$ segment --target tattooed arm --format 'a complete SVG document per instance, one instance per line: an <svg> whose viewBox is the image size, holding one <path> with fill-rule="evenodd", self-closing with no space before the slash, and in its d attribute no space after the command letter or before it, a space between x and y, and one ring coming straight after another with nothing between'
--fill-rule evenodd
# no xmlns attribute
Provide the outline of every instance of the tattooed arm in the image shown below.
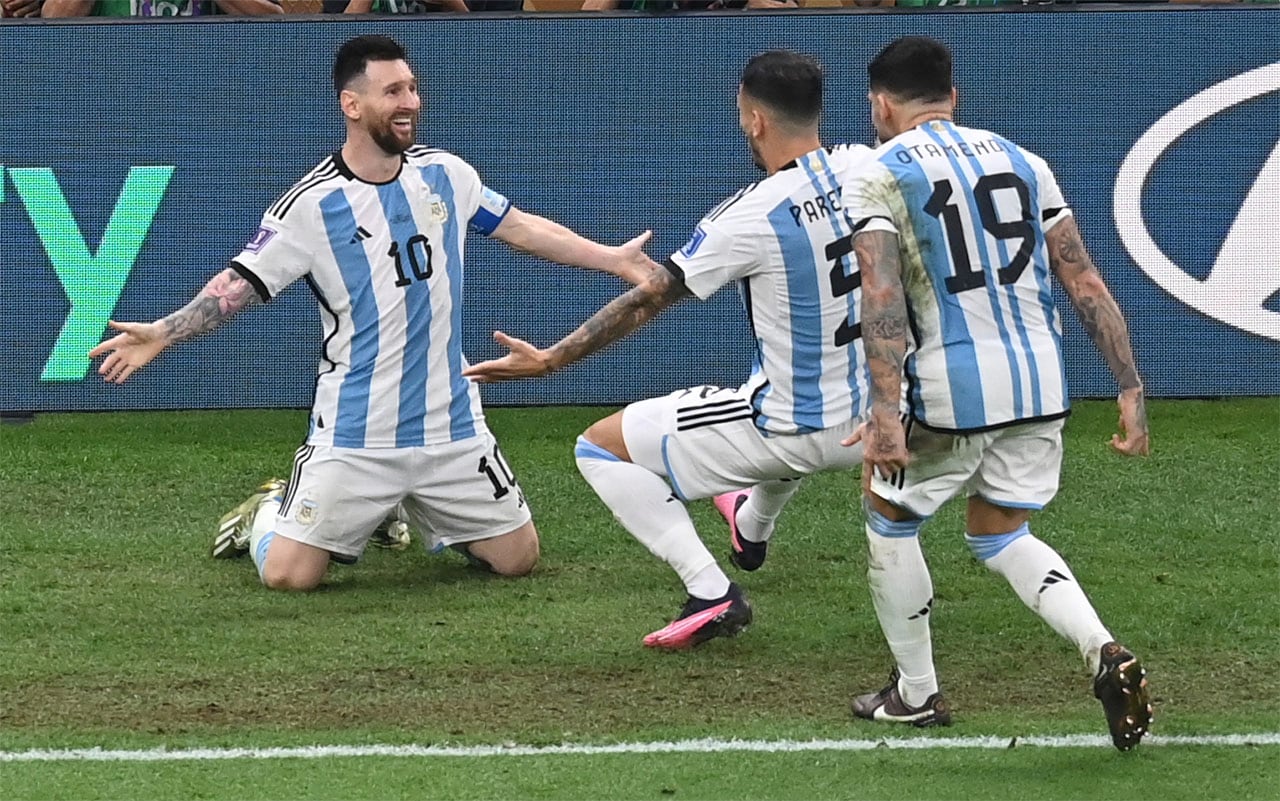
<svg viewBox="0 0 1280 801"><path fill-rule="evenodd" d="M541 350L524 341L499 332L494 333L495 340L510 351L505 357L472 365L463 373L479 382L485 382L545 375L580 360L630 333L682 298L691 294L682 281L667 269L657 269L645 281L603 307L576 330L548 349Z"/></svg>
<svg viewBox="0 0 1280 801"><path fill-rule="evenodd" d="M189 304L163 319L150 323L125 323L110 321L107 325L121 333L97 346L88 353L90 359L109 354L97 372L109 383L121 383L170 345L210 331L239 311L257 302L259 298L251 284L231 267L210 280Z"/></svg>
<svg viewBox="0 0 1280 801"><path fill-rule="evenodd" d="M885 478L906 466L909 460L903 427L899 414L902 374L908 327L905 294L902 284L897 235L892 232L876 230L857 234L853 242L862 278L862 335L870 374L871 414L864 435L864 462Z"/></svg>
<svg viewBox="0 0 1280 801"><path fill-rule="evenodd" d="M1121 390L1119 400L1121 433L1113 436L1111 444L1118 451L1127 455L1146 455L1150 449L1143 386L1130 343L1129 334L1124 317L1082 242L1078 227L1073 217L1067 217L1046 233L1051 268L1065 289L1083 326L1106 361Z"/></svg>

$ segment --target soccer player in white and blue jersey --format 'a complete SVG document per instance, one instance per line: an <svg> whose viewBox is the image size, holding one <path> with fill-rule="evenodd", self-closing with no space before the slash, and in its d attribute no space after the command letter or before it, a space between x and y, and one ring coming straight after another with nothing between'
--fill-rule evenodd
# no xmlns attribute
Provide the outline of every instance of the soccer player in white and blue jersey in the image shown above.
<svg viewBox="0 0 1280 801"><path fill-rule="evenodd" d="M578 441L576 455L580 472L628 531L679 574L689 596L675 621L643 638L646 646L668 649L688 647L713 637L736 634L751 621L751 608L738 584L731 582L698 536L683 502L755 487L750 497L724 510L736 539L762 544L800 477L823 470L855 467L860 451L841 447L842 440L854 431L869 396L858 319L859 281L852 250L854 230L844 213L840 186L871 157L871 150L862 146L822 148L818 132L822 99L822 70L813 59L787 51L770 51L754 57L743 70L737 101L741 126L756 163L768 176L727 199L698 223L690 241L644 283L608 305L573 333L545 352L500 333L495 337L512 352L503 358L473 366L467 373L487 381L545 374L575 361L636 329L664 308L690 294L704 300L725 284L736 282L756 339L756 358L750 378L739 388L698 387L635 403L591 426Z"/></svg>
<svg viewBox="0 0 1280 801"><path fill-rule="evenodd" d="M91 357L108 354L99 371L110 382L122 382L171 344L210 330L256 300L268 301L294 280L305 278L321 307L325 335L309 429L286 489L268 485L250 505L229 552L250 552L267 587L298 590L317 587L331 559L348 562L359 558L375 528L399 505L411 525L430 537L432 546L452 546L501 575L524 575L538 559L538 539L525 498L485 422L476 386L462 374L468 364L460 348L465 235L468 228L549 260L608 271L637 284L653 266L641 249L647 233L618 248L597 245L546 219L517 210L506 198L485 186L473 168L455 155L414 145L421 103L414 74L399 43L383 36L359 36L340 46L332 74L348 133L344 144L270 207L243 251L184 308L153 324L111 323L121 333L92 350Z"/></svg>
<svg viewBox="0 0 1280 801"><path fill-rule="evenodd" d="M863 331L871 379L872 407L863 441L870 482L865 502L870 582L877 615L897 664L888 687L853 699L858 717L926 726L949 723L951 715L940 692L932 659L929 617L934 592L917 537L922 522L960 492L968 496L966 539L977 559L1006 578L1023 601L1079 650L1091 672L1117 748L1127 750L1138 743L1152 718L1145 675L1136 657L1113 639L1059 553L1031 533L1027 521L1057 493L1062 454L1061 429L1069 408L1058 316L1051 293L1051 276L1057 276L1121 388L1119 403L1122 432L1111 443L1122 454L1143 455L1149 448L1142 390L1124 318L1081 242L1079 230L1053 175L1043 160L994 133L955 125L950 52L942 43L923 37L906 37L889 44L868 66L873 122L882 141L875 165L846 182L844 199L858 232L854 244L863 278Z"/></svg>

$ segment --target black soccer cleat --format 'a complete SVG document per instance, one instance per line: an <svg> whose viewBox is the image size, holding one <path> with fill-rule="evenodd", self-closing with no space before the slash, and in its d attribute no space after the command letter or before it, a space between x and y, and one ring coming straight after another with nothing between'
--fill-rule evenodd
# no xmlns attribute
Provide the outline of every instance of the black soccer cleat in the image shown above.
<svg viewBox="0 0 1280 801"><path fill-rule="evenodd" d="M952 721L949 705L940 691L929 696L923 705L916 707L907 706L898 689L899 672L896 666L890 673L888 685L878 692L856 696L850 704L854 717L880 722L903 723L918 727L949 726Z"/></svg>
<svg viewBox="0 0 1280 801"><path fill-rule="evenodd" d="M1101 701L1115 747L1123 752L1135 747L1149 730L1153 717L1153 713L1145 670L1137 658L1119 643L1113 641L1102 645L1098 672L1094 679L1094 695Z"/></svg>

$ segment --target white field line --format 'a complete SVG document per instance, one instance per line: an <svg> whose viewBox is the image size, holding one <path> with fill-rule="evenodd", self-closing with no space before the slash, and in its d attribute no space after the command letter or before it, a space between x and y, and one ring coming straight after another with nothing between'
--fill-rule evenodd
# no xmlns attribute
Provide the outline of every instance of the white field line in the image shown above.
<svg viewBox="0 0 1280 801"><path fill-rule="evenodd" d="M21 762L152 762L254 759L308 759L354 757L472 757L674 753L867 751L881 748L907 750L965 749L994 750L1016 747L1047 748L1112 748L1109 737L1098 735L1067 735L1061 736L931 738L866 740L858 739L793 741L696 739L670 742L642 742L592 745L588 744L468 746L388 745L343 745L258 748L217 748L114 750L100 748L14 751L0 751L0 763ZM1148 736L1142 742L1141 748L1169 746L1280 746L1280 731L1248 734Z"/></svg>

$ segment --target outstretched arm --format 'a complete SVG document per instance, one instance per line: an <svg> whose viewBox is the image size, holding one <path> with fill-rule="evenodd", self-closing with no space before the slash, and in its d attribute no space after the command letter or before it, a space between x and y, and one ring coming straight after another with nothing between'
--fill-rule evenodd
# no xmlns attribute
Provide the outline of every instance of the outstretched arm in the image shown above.
<svg viewBox="0 0 1280 801"><path fill-rule="evenodd" d="M864 432L859 428L864 444L864 462L886 478L906 466L909 460L905 439L905 432L899 415L902 374L908 327L905 293L901 281L898 237L891 231L874 230L856 234L854 247L862 277L862 332L870 376L871 414Z"/></svg>
<svg viewBox="0 0 1280 801"><path fill-rule="evenodd" d="M1045 233L1051 268L1066 291L1084 328L1106 361L1121 390L1118 400L1121 433L1113 436L1111 445L1125 455L1146 455L1149 451L1149 438L1142 381L1137 369L1124 317L1082 242L1078 227L1073 217L1067 217Z"/></svg>
<svg viewBox="0 0 1280 801"><path fill-rule="evenodd" d="M121 383L170 345L212 330L239 311L257 302L259 298L251 284L231 267L211 279L190 303L167 317L151 323L122 323L110 321L109 326L121 333L93 348L88 354L91 359L108 354L98 371L109 383Z"/></svg>
<svg viewBox="0 0 1280 801"><path fill-rule="evenodd" d="M505 357L473 365L465 370L464 374L482 383L501 380L545 375L575 362L632 332L676 301L691 294L682 281L667 269L659 268L647 280L609 303L575 330L550 348L542 351L528 343L496 331L494 339L511 351Z"/></svg>
<svg viewBox="0 0 1280 801"><path fill-rule="evenodd" d="M553 262L602 271L616 276L634 285L639 285L660 266L644 254L643 247L651 236L651 231L646 231L621 246L605 246L584 238L565 227L546 218L511 207L492 234L514 248Z"/></svg>

